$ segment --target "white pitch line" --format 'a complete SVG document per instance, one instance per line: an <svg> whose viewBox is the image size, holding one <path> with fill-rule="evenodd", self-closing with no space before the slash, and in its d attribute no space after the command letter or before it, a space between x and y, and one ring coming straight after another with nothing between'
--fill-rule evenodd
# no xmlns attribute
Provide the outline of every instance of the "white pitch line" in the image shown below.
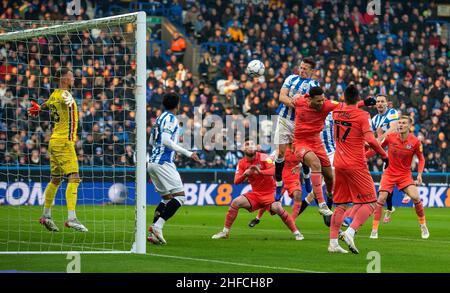
<svg viewBox="0 0 450 293"><path fill-rule="evenodd" d="M323 272L300 269L296 268L276 267L271 266L259 265L243 263L231 262L218 260L208 259L195 258L178 256L168 255L157 254L151 253L147 253L147 255L159 257L171 258L176 259L195 261L206 262L224 264L228 265L241 266L248 267L263 268L277 270L282 270L299 272L312 273L325 273Z"/></svg>
<svg viewBox="0 0 450 293"><path fill-rule="evenodd" d="M93 251L97 251L100 253L118 253L116 252L125 253L132 253L128 250L116 250L108 248L102 247L104 248L99 248L87 246L78 245L73 243L72 244L68 243L50 243L30 241L22 241L12 240L0 239L0 244L4 245L13 244L11 243L18 244L25 244L32 245L49 246L66 247L72 249L74 248L82 250L78 251L73 251L83 253L83 251L93 254L92 250ZM54 250L54 251L47 250L43 251L26 251L22 252L18 251L0 251L0 254L28 254L26 253L33 254L54 254L65 253L61 248L61 251ZM91 245L95 245L106 244L104 243L88 243ZM1 240L7 240L5 242ZM107 244L112 244L111 242Z"/></svg>
<svg viewBox="0 0 450 293"><path fill-rule="evenodd" d="M415 238L394 237L388 236L381 236L378 238L383 239L390 240L409 241L430 242L435 243L450 244L450 241L444 240L427 239ZM200 228L207 229L215 229L219 230L223 228L223 227L204 225L193 225L173 224L169 224L166 226L179 227L183 227L196 229ZM288 233L286 230L280 229L279 230L275 229L269 229L261 228L258 230L273 233ZM315 236L320 235L324 235L323 233L313 232L307 231L309 232L303 232L306 230L301 230L306 239L307 235L313 235ZM244 230L249 231L257 231L255 230L249 230L248 228L238 227L233 227L233 230L244 231ZM357 236L360 240L365 237L365 235L358 234ZM369 238L369 235L366 236Z"/></svg>

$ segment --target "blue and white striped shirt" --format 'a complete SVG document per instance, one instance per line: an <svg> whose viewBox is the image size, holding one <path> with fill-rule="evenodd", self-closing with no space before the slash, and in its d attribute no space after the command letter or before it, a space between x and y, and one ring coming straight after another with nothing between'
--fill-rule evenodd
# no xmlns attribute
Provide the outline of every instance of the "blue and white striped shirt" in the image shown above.
<svg viewBox="0 0 450 293"><path fill-rule="evenodd" d="M316 80L312 80L311 78L302 79L299 75L289 75L285 80L282 86L282 89L285 88L289 89L288 96L291 98L298 94L304 95L304 94L308 93L310 88L313 87L319 86L319 84ZM277 110L277 114L284 118L290 119L291 121L295 121L295 109L291 108L287 106L282 103L281 102Z"/></svg>
<svg viewBox="0 0 450 293"><path fill-rule="evenodd" d="M178 143L179 131L178 120L175 115L170 112L165 111L156 119L151 131L150 142L152 146L152 154L149 161L153 163L164 164L165 162L172 163L175 155L175 151L167 147L162 144L162 135L164 132L170 134L172 142Z"/></svg>
<svg viewBox="0 0 450 293"><path fill-rule="evenodd" d="M379 114L375 115L372 119L372 127L373 131L375 131L379 128L383 129L383 133L387 131L390 127L389 125L390 123L399 119L398 111L394 109L389 109L383 114Z"/></svg>
<svg viewBox="0 0 450 293"><path fill-rule="evenodd" d="M332 112L330 112L326 118L325 121L323 130L320 134L323 144L328 156L334 154L336 149L335 140L334 142L333 123Z"/></svg>

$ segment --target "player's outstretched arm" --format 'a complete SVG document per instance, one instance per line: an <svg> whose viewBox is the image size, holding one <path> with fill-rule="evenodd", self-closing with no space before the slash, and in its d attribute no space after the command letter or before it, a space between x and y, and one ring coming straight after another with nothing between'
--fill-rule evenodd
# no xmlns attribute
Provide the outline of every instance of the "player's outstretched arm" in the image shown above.
<svg viewBox="0 0 450 293"><path fill-rule="evenodd" d="M374 156L377 152L372 149L371 149L366 152L366 158L370 158ZM381 143L381 147L384 148L388 143L387 138L386 138L384 139L383 139Z"/></svg>
<svg viewBox="0 0 450 293"><path fill-rule="evenodd" d="M31 106L32 107L28 108L28 114L31 116L35 117L39 115L41 111L46 110L48 110L48 107L46 103L44 103L41 105L40 105L33 101L31 101Z"/></svg>
<svg viewBox="0 0 450 293"><path fill-rule="evenodd" d="M293 101L288 95L289 91L287 88L283 88L280 90L279 101L287 106L295 108L295 104L294 106Z"/></svg>
<svg viewBox="0 0 450 293"><path fill-rule="evenodd" d="M364 138L370 146L376 153L380 154L383 159L387 159L387 155L383 148L376 139L371 131L368 131L364 133Z"/></svg>
<svg viewBox="0 0 450 293"><path fill-rule="evenodd" d="M167 147L171 149L188 157L190 157L196 161L200 161L197 155L192 152L189 151L175 143L171 138L171 136L169 133L165 132L163 132L162 137L162 144Z"/></svg>
<svg viewBox="0 0 450 293"><path fill-rule="evenodd" d="M342 108L345 104L346 103L328 100L325 100L324 105L322 111L328 113L335 110L339 108ZM372 106L376 104L376 100L373 97L369 97L368 99L362 100L357 103L358 108L361 108L365 106Z"/></svg>
<svg viewBox="0 0 450 293"><path fill-rule="evenodd" d="M364 100L359 101L357 105L358 105L359 108L361 108L365 106L372 106L376 105L376 99L374 97L370 97Z"/></svg>

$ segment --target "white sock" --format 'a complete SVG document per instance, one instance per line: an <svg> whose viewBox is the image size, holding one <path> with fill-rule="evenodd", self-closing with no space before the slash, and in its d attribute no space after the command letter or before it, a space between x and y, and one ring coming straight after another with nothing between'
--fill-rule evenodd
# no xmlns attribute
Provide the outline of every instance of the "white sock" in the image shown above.
<svg viewBox="0 0 450 293"><path fill-rule="evenodd" d="M297 231L293 232L293 235L299 235L300 234L299 230L295 230Z"/></svg>
<svg viewBox="0 0 450 293"><path fill-rule="evenodd" d="M71 220L76 219L76 215L75 211L70 211L69 209L68 214L68 219Z"/></svg>
<svg viewBox="0 0 450 293"><path fill-rule="evenodd" d="M309 179L310 177L311 172L310 172L306 174L305 173L303 177L305 178L303 179Z"/></svg>
<svg viewBox="0 0 450 293"><path fill-rule="evenodd" d="M225 233L229 233L229 228L225 228L224 226L223 231Z"/></svg>
<svg viewBox="0 0 450 293"><path fill-rule="evenodd" d="M257 215L256 218L257 220L261 220L260 219Z"/></svg>
<svg viewBox="0 0 450 293"><path fill-rule="evenodd" d="M282 187L283 185L283 181L276 181L276 187Z"/></svg>
<svg viewBox="0 0 450 293"><path fill-rule="evenodd" d="M161 217L159 217L157 221L154 225L156 227L160 229L163 229L164 225L166 221Z"/></svg>
<svg viewBox="0 0 450 293"><path fill-rule="evenodd" d="M330 245L333 246L338 246L339 245L338 240L339 239L330 239Z"/></svg>
<svg viewBox="0 0 450 293"><path fill-rule="evenodd" d="M44 216L47 217L51 217L51 208L44 208Z"/></svg>
<svg viewBox="0 0 450 293"><path fill-rule="evenodd" d="M353 228L349 227L346 231L347 234L348 232L349 236L354 237L355 233L355 230Z"/></svg>

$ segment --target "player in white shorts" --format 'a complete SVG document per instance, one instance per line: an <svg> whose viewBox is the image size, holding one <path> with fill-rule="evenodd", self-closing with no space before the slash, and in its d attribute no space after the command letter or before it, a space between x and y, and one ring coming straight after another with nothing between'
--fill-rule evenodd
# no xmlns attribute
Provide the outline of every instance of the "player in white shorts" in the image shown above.
<svg viewBox="0 0 450 293"><path fill-rule="evenodd" d="M320 135L325 148L325 150L332 166L333 166L334 156L336 148L335 142L334 140L333 125L332 112L330 112L326 118L323 130Z"/></svg>
<svg viewBox="0 0 450 293"><path fill-rule="evenodd" d="M156 190L161 196L161 201L155 210L153 223L149 228L149 232L148 241L157 244L166 244L162 231L166 221L173 216L185 200L184 188L179 174L174 163L175 152L180 153L200 163L197 153L189 151L178 145L179 127L176 115L178 111L180 98L176 93L169 93L164 95L162 103L164 107L165 111L156 119L151 132L150 143L152 146L152 152L148 166L148 172Z"/></svg>
<svg viewBox="0 0 450 293"><path fill-rule="evenodd" d="M277 110L278 118L274 137L274 141L277 148L277 156L275 160L275 179L277 188L276 189L276 197L280 199L283 184L282 179L282 173L284 165L284 157L286 149L289 144L293 143L293 137L295 122L295 109L289 107L282 103L281 102ZM299 75L294 74L287 77L284 82L280 91L280 97L285 96L292 99L295 95L299 94L303 95L309 92L309 88L319 86L319 83L315 80L311 79L311 76L316 63L310 58L304 58L299 65ZM309 168L305 165L303 165L305 174L303 177L305 180L305 187L308 193L312 190L312 187L309 178Z"/></svg>

